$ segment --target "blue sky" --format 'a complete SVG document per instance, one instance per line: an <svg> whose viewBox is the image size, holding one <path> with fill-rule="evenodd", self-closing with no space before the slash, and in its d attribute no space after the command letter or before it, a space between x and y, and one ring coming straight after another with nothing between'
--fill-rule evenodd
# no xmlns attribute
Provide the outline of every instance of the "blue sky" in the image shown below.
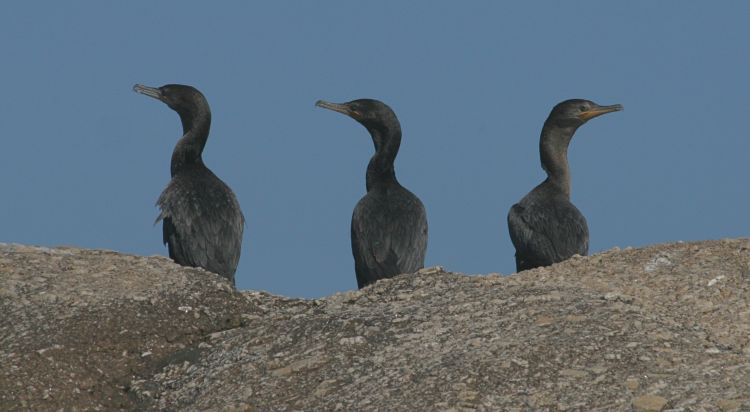
<svg viewBox="0 0 750 412"><path fill-rule="evenodd" d="M404 134L396 169L400 182L420 197L428 211L430 234L426 264L466 273L514 272L513 250L505 221L508 209L545 177L538 160L538 136L543 122L554 104L568 98L587 98L601 104L623 103L625 111L598 118L579 129L570 147L574 202L588 219L592 251L673 241L748 236L750 196L747 183L750 50L750 3L673 1L490 2L400 1L364 2L87 2L62 3L4 2L0 8L3 88L0 96L2 201L0 205L0 241L50 246L63 245L108 249L143 255L166 254L154 203L169 179L169 158L182 129L177 115L161 103L132 92L132 84L190 83L205 93L213 111L213 126L203 159L236 193L248 220L236 285L289 296L316 297L356 288L348 229L353 207L365 192L364 171L374 148L364 128L349 118L314 107L318 98L339 102L365 97L386 101L399 116Z"/></svg>

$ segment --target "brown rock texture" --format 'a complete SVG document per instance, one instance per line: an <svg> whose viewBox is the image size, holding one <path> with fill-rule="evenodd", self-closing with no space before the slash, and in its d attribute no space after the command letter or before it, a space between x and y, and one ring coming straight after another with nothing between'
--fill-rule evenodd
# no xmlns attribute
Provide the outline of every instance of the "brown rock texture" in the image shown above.
<svg viewBox="0 0 750 412"><path fill-rule="evenodd" d="M138 257L103 251L0 244L0 410L389 410L488 411L581 410L622 411L653 410L687 411L750 410L750 239L657 245L640 249L613 250L510 276L466 276L433 268L379 282L370 287L317 300L288 299L259 292L236 292L222 278L199 269L182 268L163 257Z"/></svg>

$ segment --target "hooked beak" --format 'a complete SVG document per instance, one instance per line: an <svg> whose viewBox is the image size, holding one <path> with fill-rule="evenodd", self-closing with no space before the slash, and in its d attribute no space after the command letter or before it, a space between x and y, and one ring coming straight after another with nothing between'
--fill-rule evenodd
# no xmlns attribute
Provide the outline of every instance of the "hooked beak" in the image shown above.
<svg viewBox="0 0 750 412"><path fill-rule="evenodd" d="M358 119L362 117L360 112L352 109L346 104L341 104L333 103L322 100L318 100L315 104L316 106L327 109L344 114L355 119Z"/></svg>
<svg viewBox="0 0 750 412"><path fill-rule="evenodd" d="M154 98L158 100L162 100L162 95L160 89L158 88L151 87L140 84L133 85L133 90L138 93Z"/></svg>
<svg viewBox="0 0 750 412"><path fill-rule="evenodd" d="M596 106L585 112L580 113L578 116L584 122L601 115L617 111L623 110L623 106L619 104L607 106Z"/></svg>

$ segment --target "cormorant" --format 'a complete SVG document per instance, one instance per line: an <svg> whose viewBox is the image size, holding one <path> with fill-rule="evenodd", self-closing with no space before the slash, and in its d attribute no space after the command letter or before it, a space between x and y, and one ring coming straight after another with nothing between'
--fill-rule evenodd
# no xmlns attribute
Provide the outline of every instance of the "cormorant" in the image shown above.
<svg viewBox="0 0 750 412"><path fill-rule="evenodd" d="M137 92L161 101L177 112L181 120L184 134L174 148L171 159L171 180L158 199L157 204L162 211L155 221L163 220L163 242L168 245L170 258L180 265L202 268L220 275L234 283L234 275L240 258L244 219L238 200L232 190L203 164L202 153L209 134L211 115L208 103L202 93L193 87L185 85L171 84L156 88L137 84L132 88Z"/></svg>
<svg viewBox="0 0 750 412"><path fill-rule="evenodd" d="M371 135L376 152L369 162L366 174L366 185L367 193L357 204L353 212L351 227L351 241L358 287L362 288L381 279L405 273L412 273L424 267L424 261L427 245L428 229L425 209L421 201L411 192L399 184L395 176L394 163L401 141L401 129L399 121L390 107L379 101L371 99L359 99L347 103L337 104L319 100L317 106L345 114L363 125Z"/></svg>
<svg viewBox="0 0 750 412"><path fill-rule="evenodd" d="M548 177L511 208L508 215L508 225L511 239L516 249L515 255L517 271L521 271L560 262L569 258L575 254L584 255L588 254L589 234L585 218L570 201L571 180L567 156L568 146L577 128L593 118L608 113L624 109L621 105L600 106L588 100L572 99L561 102L554 107L544 124L540 140L540 154L542 166Z"/></svg>

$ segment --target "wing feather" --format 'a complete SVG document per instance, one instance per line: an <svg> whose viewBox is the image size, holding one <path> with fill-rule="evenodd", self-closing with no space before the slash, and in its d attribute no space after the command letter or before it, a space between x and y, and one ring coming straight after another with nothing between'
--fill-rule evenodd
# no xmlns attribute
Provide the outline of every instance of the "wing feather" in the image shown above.
<svg viewBox="0 0 750 412"><path fill-rule="evenodd" d="M588 253L589 232L585 218L575 206L566 199L558 198L543 200L531 199L527 198L512 206L508 216L508 225L511 239L516 249L517 270L519 271L541 266L545 266L565 260L576 254L584 255Z"/></svg>
<svg viewBox="0 0 750 412"><path fill-rule="evenodd" d="M399 274L415 272L424 266L428 234L428 228L424 206L418 198L401 186L384 189L382 193L369 193L359 201L353 212L351 231L353 252L358 283L360 288L383 278L391 277Z"/></svg>
<svg viewBox="0 0 750 412"><path fill-rule="evenodd" d="M239 261L244 224L244 217L234 193L217 177L209 171L203 175L187 174L175 176L159 197L157 204L162 211L156 221L163 220L163 229L164 243L168 245L170 257L178 263L187 266L200 267L225 277L234 282L234 274Z"/></svg>

